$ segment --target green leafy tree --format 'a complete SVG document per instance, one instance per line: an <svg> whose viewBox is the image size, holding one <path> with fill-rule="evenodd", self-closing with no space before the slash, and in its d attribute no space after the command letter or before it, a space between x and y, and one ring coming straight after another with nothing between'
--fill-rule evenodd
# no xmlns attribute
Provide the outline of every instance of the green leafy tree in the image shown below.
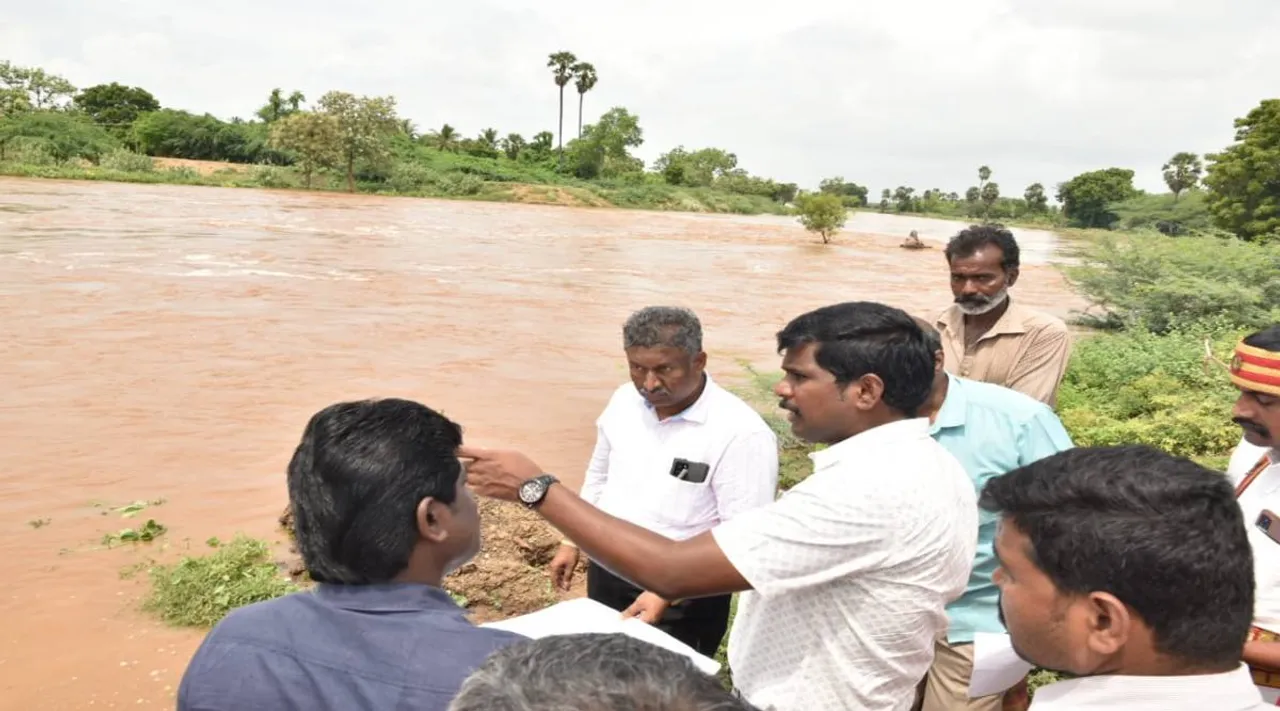
<svg viewBox="0 0 1280 711"><path fill-rule="evenodd" d="M559 166L563 166L564 155L563 132L563 118L564 88L573 77L573 67L577 62L576 56L572 52L562 51L550 54L547 66L553 70L554 81L559 91L559 121L558 125L559 145Z"/></svg>
<svg viewBox="0 0 1280 711"><path fill-rule="evenodd" d="M830 243L831 239L845 223L847 218L847 210L842 200L838 195L821 193L804 195L797 199L798 219L806 230L819 234L824 244Z"/></svg>
<svg viewBox="0 0 1280 711"><path fill-rule="evenodd" d="M893 193L892 197L896 210L901 213L911 212L915 211L916 203L914 192L914 188L905 186L899 186Z"/></svg>
<svg viewBox="0 0 1280 711"><path fill-rule="evenodd" d="M432 130L425 138L426 143L441 152L457 152L460 148L460 139L456 128L446 123L439 129Z"/></svg>
<svg viewBox="0 0 1280 711"><path fill-rule="evenodd" d="M25 95L31 108L38 110L59 108L74 96L76 89L69 81L60 76L48 73L38 67L22 67L5 60L0 60L0 86L13 92L15 96L20 93Z"/></svg>
<svg viewBox="0 0 1280 711"><path fill-rule="evenodd" d="M978 172L980 189L988 181L989 181L992 174L991 168L985 165L979 167Z"/></svg>
<svg viewBox="0 0 1280 711"><path fill-rule="evenodd" d="M291 114L301 110L301 105L306 101L305 96L301 91L295 91L285 98L282 88L274 88L269 96L267 103L255 113L264 123L271 123Z"/></svg>
<svg viewBox="0 0 1280 711"><path fill-rule="evenodd" d="M841 175L831 178L822 180L819 185L819 192L840 196L846 206L852 208L865 207L868 203L868 188L855 183L845 181Z"/></svg>
<svg viewBox="0 0 1280 711"><path fill-rule="evenodd" d="M728 176L737 166L737 158L735 154L716 148L706 148L691 152L680 146L658 157L653 169L659 173L668 184L695 187L706 187Z"/></svg>
<svg viewBox="0 0 1280 711"><path fill-rule="evenodd" d="M1133 185L1134 171L1120 168L1110 168L1081 174L1058 186L1057 198L1063 205L1063 214L1077 226L1095 228L1110 228L1118 217L1107 208L1110 204L1130 199L1139 193Z"/></svg>
<svg viewBox="0 0 1280 711"><path fill-rule="evenodd" d="M33 110L27 92L19 89L4 87L0 89L0 120Z"/></svg>
<svg viewBox="0 0 1280 711"><path fill-rule="evenodd" d="M320 98L318 104L321 111L333 117L337 122L339 134L339 152L346 169L349 192L355 192L355 164L358 160L379 163L388 158L390 137L398 131L398 120L395 110L395 101L393 97L358 97L346 92L331 91Z"/></svg>
<svg viewBox="0 0 1280 711"><path fill-rule="evenodd" d="M1164 181L1173 194L1175 202L1183 191L1197 187L1203 172L1203 166L1200 159L1196 154L1188 152L1178 152L1166 163L1162 167Z"/></svg>
<svg viewBox="0 0 1280 711"><path fill-rule="evenodd" d="M542 163L549 161L554 151L555 135L549 131L542 131L534 135L526 147L520 154L520 160L535 163Z"/></svg>
<svg viewBox="0 0 1280 711"><path fill-rule="evenodd" d="M580 178L615 177L623 174L643 171L643 162L631 156L627 150L643 144L643 133L638 123L638 118L621 107L615 107L601 116L598 122L584 127L584 138L570 142L569 163L574 173Z"/></svg>
<svg viewBox="0 0 1280 711"><path fill-rule="evenodd" d="M1280 239L1280 99L1268 99L1263 101L1243 118L1235 120L1235 143L1220 153L1207 157L1212 161L1204 181L1209 190L1209 209L1218 225L1245 240L1267 241Z"/></svg>
<svg viewBox="0 0 1280 711"><path fill-rule="evenodd" d="M889 211L891 206L892 192L887 188L882 190L881 197L879 204L879 212L886 213Z"/></svg>
<svg viewBox="0 0 1280 711"><path fill-rule="evenodd" d="M269 129L263 123L226 122L207 114L202 116L171 109L162 109L140 115L135 121L129 133L129 142L141 152L154 156L247 163L288 164L288 156L269 147Z"/></svg>
<svg viewBox="0 0 1280 711"><path fill-rule="evenodd" d="M512 133L501 140L501 149L508 159L513 160L518 160L522 152L528 146L526 141L519 133Z"/></svg>
<svg viewBox="0 0 1280 711"><path fill-rule="evenodd" d="M297 157L297 166L302 171L306 187L311 188L314 171L319 168L334 167L340 162L341 137L338 119L328 113L298 112L285 116L274 123L271 129L270 142L273 148L294 153Z"/></svg>
<svg viewBox="0 0 1280 711"><path fill-rule="evenodd" d="M160 104L150 92L138 87L128 87L114 82L110 84L96 85L83 90L74 98L74 105L98 124L107 127L108 131L119 137L125 136L133 123L141 114L160 110Z"/></svg>
<svg viewBox="0 0 1280 711"><path fill-rule="evenodd" d="M983 212L984 218L989 217L992 209L999 199L1000 195L998 183L993 182L986 182L983 186L980 193L980 198L983 205Z"/></svg>
<svg viewBox="0 0 1280 711"><path fill-rule="evenodd" d="M1043 213L1048 211L1048 199L1043 185L1037 182L1028 186L1024 192L1024 199L1029 211L1035 213Z"/></svg>
<svg viewBox="0 0 1280 711"><path fill-rule="evenodd" d="M583 126L583 105L585 94L593 89L598 81L597 72L592 64L585 62L577 62L570 68L574 76L575 86L579 95L579 108L578 137L582 138Z"/></svg>

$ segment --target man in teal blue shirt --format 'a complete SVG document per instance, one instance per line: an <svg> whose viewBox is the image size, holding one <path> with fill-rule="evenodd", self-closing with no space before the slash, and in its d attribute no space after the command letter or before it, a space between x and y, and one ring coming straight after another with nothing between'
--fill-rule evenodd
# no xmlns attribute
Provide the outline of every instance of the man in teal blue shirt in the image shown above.
<svg viewBox="0 0 1280 711"><path fill-rule="evenodd" d="M1004 387L949 375L945 370L940 336L930 324L918 319L937 357L933 392L919 414L931 418L931 436L960 461L979 493L989 479L1074 446L1058 417L1048 406L1026 395ZM1005 633L999 618L999 593L991 577L997 566L992 547L999 516L981 511L976 559L964 594L947 607L949 626L946 638L937 640L934 662L922 686L920 711L1002 711L1002 694L968 699L968 685L972 670L974 632Z"/></svg>

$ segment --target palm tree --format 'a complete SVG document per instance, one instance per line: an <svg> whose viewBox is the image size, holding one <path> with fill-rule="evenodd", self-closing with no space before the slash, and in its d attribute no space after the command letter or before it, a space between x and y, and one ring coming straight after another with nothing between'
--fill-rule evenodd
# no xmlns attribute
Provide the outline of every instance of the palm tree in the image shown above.
<svg viewBox="0 0 1280 711"><path fill-rule="evenodd" d="M431 131L426 138L428 144L433 146L442 152L446 151L457 152L459 145L457 130L453 127L446 123L440 129Z"/></svg>
<svg viewBox="0 0 1280 711"><path fill-rule="evenodd" d="M304 94L300 91L294 90L287 99L291 112L296 112L300 110L301 104L305 103L306 99Z"/></svg>
<svg viewBox="0 0 1280 711"><path fill-rule="evenodd" d="M549 55L548 67L553 69L555 82L559 89L559 153L558 166L562 168L563 162L563 104L564 88L573 76L572 69L576 62L576 57L572 52L562 51Z"/></svg>
<svg viewBox="0 0 1280 711"><path fill-rule="evenodd" d="M496 150L498 142L498 130L491 128L487 128L482 131L479 136L478 139L481 143L488 147Z"/></svg>
<svg viewBox="0 0 1280 711"><path fill-rule="evenodd" d="M267 102L263 107L258 110L257 115L266 123L270 123L275 121L282 117L286 112L286 102L283 96L282 88L275 88L271 92Z"/></svg>
<svg viewBox="0 0 1280 711"><path fill-rule="evenodd" d="M579 108L578 137L582 138L583 114L583 101L585 93L593 89L598 79L596 71L592 63L580 62L573 65L571 69L574 74L576 88L579 94Z"/></svg>
<svg viewBox="0 0 1280 711"><path fill-rule="evenodd" d="M418 136L417 128L414 122L410 119L401 119L399 126L402 132L411 139L416 139Z"/></svg>

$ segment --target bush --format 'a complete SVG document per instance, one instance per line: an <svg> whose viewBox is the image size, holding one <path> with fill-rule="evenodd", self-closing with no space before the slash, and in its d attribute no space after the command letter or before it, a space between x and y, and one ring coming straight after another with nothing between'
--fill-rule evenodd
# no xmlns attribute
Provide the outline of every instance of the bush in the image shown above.
<svg viewBox="0 0 1280 711"><path fill-rule="evenodd" d="M1209 338L1216 356L1225 361L1243 332L1217 325L1157 335L1144 328L1087 337L1077 342L1058 397L1058 411L1076 446L1105 446L1136 443L1151 445L1176 455L1198 458L1214 464L1240 440L1239 428L1229 419L1235 392L1221 367L1205 361L1204 339Z"/></svg>
<svg viewBox="0 0 1280 711"><path fill-rule="evenodd" d="M295 181L287 169L266 165L254 166L250 174L250 180L254 185L265 188L284 188L295 187Z"/></svg>
<svg viewBox="0 0 1280 711"><path fill-rule="evenodd" d="M270 559L267 543L238 535L230 544L222 545L212 540L213 553L197 557L185 557L176 564L154 566L150 571L151 591L143 606L145 610L156 614L167 623L180 626L210 627L238 607L282 596L298 589Z"/></svg>
<svg viewBox="0 0 1280 711"><path fill-rule="evenodd" d="M133 152L126 149L120 148L103 155L99 163L102 168L126 172L150 172L154 170L154 163L150 157Z"/></svg>
<svg viewBox="0 0 1280 711"><path fill-rule="evenodd" d="M4 145L3 156L4 160L11 163L34 166L51 166L57 164L58 160L55 155L51 144L48 140L23 137L19 137L11 140Z"/></svg>
<svg viewBox="0 0 1280 711"><path fill-rule="evenodd" d="M1280 321L1280 250L1252 243L1209 236L1171 237L1150 233L1126 235L1107 235L1088 242L1078 253L1080 264L1066 269L1068 278L1091 302L1107 311L1102 320L1113 326L1133 326L1138 324L1157 332L1213 321L1222 321L1243 327L1260 328Z"/></svg>
<svg viewBox="0 0 1280 711"><path fill-rule="evenodd" d="M439 192L448 196L470 196L478 194L485 182L474 175L459 173L449 173L437 177L434 182Z"/></svg>
<svg viewBox="0 0 1280 711"><path fill-rule="evenodd" d="M392 167L387 183L389 188L399 193L415 193L434 183L438 176L436 172L419 163L413 162L397 162Z"/></svg>
<svg viewBox="0 0 1280 711"><path fill-rule="evenodd" d="M58 163L80 158L96 162L104 154L120 146L119 142L102 128L77 115L58 111L34 111L0 119L0 144L13 143L22 138L39 140Z"/></svg>

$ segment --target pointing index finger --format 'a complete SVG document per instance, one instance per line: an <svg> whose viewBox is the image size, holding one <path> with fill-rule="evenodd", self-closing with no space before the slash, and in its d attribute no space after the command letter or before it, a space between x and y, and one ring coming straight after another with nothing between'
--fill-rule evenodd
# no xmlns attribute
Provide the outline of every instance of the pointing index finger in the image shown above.
<svg viewBox="0 0 1280 711"><path fill-rule="evenodd" d="M459 446L455 452L455 456L462 459L476 460L480 460L484 459L490 455L490 450L475 447L465 446Z"/></svg>

